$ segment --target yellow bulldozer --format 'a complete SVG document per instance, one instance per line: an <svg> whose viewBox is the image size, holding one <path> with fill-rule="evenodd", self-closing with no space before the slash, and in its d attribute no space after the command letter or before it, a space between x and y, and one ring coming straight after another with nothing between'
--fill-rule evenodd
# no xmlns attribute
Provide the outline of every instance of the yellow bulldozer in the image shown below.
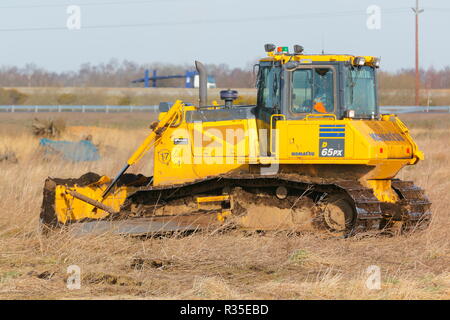
<svg viewBox="0 0 450 320"><path fill-rule="evenodd" d="M346 236L368 231L413 230L427 226L431 218L430 203L422 190L410 181L403 181L394 178L405 165L414 165L425 158L402 121L395 115L381 114L378 107L376 73L381 61L377 57L327 54L305 54L301 46L295 45L291 54L288 48L267 44L264 51L268 54L257 63L257 105L236 105L237 90L224 90L220 92L224 105L207 103L207 72L202 63L195 62L200 76L199 101L197 106L180 101L160 104L158 121L153 123L149 135L115 178L88 173L77 179L48 178L45 183L41 219L43 226L56 227L77 223L84 232L115 225L118 233L145 234L203 229L212 226L229 226L252 230L268 230L317 231ZM154 151L153 176L126 174L127 169L135 164L149 151Z"/></svg>

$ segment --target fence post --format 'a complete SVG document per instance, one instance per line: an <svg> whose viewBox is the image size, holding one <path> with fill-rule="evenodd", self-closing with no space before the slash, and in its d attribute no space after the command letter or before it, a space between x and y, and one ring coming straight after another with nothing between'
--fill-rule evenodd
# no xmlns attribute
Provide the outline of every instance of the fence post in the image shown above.
<svg viewBox="0 0 450 320"><path fill-rule="evenodd" d="M15 111L15 107L13 104L11 107L11 112L14 113ZM450 112L450 109L449 110Z"/></svg>
<svg viewBox="0 0 450 320"><path fill-rule="evenodd" d="M36 105L34 109L35 109L35 113L39 112L38 111L38 106Z"/></svg>

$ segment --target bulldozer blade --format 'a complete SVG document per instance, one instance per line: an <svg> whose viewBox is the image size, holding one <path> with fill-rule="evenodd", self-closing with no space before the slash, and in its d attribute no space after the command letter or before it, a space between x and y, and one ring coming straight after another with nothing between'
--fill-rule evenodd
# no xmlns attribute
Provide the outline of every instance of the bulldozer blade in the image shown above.
<svg viewBox="0 0 450 320"><path fill-rule="evenodd" d="M75 236L91 235L112 234L135 236L148 236L168 233L194 231L203 230L218 224L215 215L207 214L196 214L198 215L184 216L156 217L148 218L136 218L124 220L101 220L97 221L76 223L69 226L69 232Z"/></svg>
<svg viewBox="0 0 450 320"><path fill-rule="evenodd" d="M41 210L40 219L43 224L48 227L54 227L58 226L90 219L96 220L108 218L119 214L121 205L123 204L128 194L133 192L139 186L147 185L150 179L141 175L125 174L121 178L117 183L113 191L107 197L100 201L101 196L112 180L105 176L101 176L95 173L90 172L83 175L79 178L73 179L47 178L44 185L43 200Z"/></svg>

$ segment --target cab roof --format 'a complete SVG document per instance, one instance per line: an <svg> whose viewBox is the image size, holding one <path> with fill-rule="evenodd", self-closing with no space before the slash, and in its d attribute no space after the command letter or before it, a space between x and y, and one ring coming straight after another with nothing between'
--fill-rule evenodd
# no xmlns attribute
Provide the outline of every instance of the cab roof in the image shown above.
<svg viewBox="0 0 450 320"><path fill-rule="evenodd" d="M361 58L363 58L365 62L361 65L367 65L377 67L379 66L379 58L372 56L357 56L346 54L294 54L284 53L268 52L267 54L268 56L261 59L260 58L260 62L267 61L278 61L284 64L290 61L297 61L303 64L313 64L316 62L348 62L355 65L360 65L361 61Z"/></svg>

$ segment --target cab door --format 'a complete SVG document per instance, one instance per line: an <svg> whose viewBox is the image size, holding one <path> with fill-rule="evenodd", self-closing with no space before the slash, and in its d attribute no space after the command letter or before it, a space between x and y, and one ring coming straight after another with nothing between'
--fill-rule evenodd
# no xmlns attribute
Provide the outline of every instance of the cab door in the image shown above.
<svg viewBox="0 0 450 320"><path fill-rule="evenodd" d="M271 62L265 64L261 63L259 71L257 86L258 91L257 98L256 118L260 143L260 152L262 156L269 156L275 147L276 139L275 135L276 123L282 117L278 116L281 111L281 65Z"/></svg>
<svg viewBox="0 0 450 320"><path fill-rule="evenodd" d="M343 152L343 140L341 135L345 132L345 128L336 123L337 103L337 68L332 65L323 65L314 65L302 66L291 72L289 76L290 89L289 100L286 112L289 118L287 139L288 143L287 152L287 157L300 159L309 160L321 157L321 152L329 143L335 150L338 146ZM342 152L339 157L343 157L344 153ZM340 137L338 141L335 137Z"/></svg>

